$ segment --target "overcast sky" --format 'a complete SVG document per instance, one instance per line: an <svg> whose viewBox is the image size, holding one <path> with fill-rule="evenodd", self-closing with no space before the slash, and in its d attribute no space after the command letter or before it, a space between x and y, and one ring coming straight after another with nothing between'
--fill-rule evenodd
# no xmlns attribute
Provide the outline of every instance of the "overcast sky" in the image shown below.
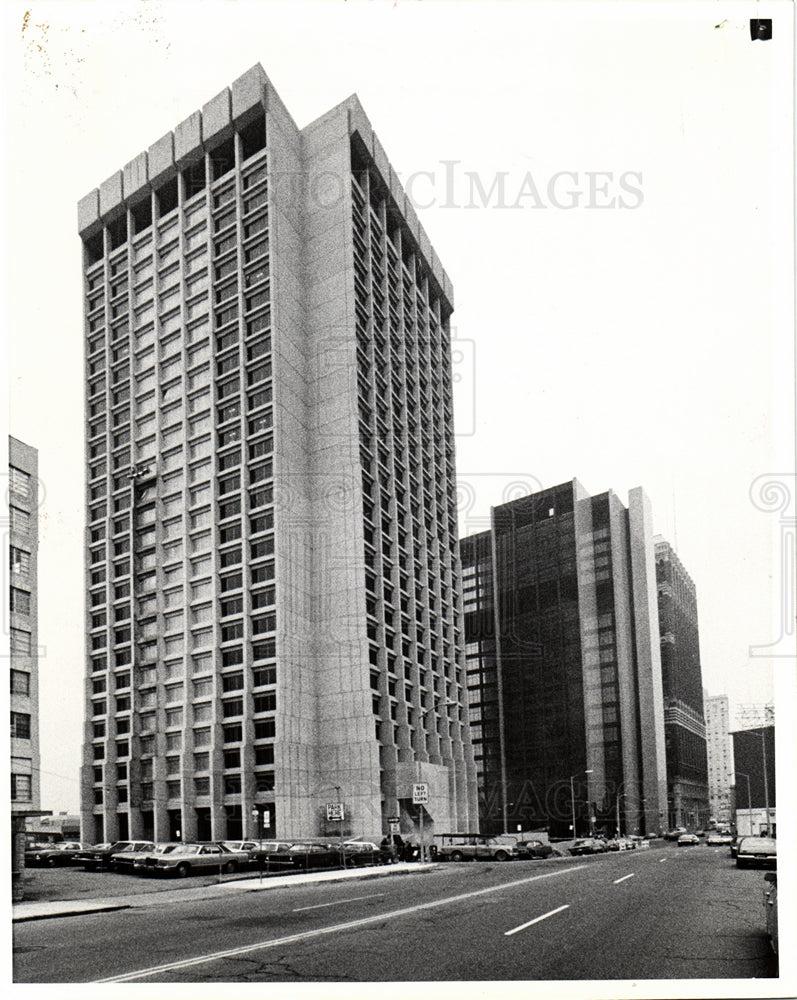
<svg viewBox="0 0 797 1000"><path fill-rule="evenodd" d="M83 483L81 261L76 225L76 201L259 61L300 127L356 91L455 286L456 458L463 500L461 534L484 528L491 504L577 477L592 494L612 488L626 503L629 489L641 485L651 499L656 529L675 545L697 588L704 687L739 704L771 701L774 674L784 681L789 662L750 654L750 647L775 643L781 630L780 513L750 499L759 477L779 474L794 511L792 426L791 225L791 3L759 4L759 16L775 11L772 42L750 42L750 4L655 4L415 3L32 3L5 5L7 252L12 434L38 448L45 499L41 511L40 606L43 808L77 810L83 674L82 561Z"/></svg>

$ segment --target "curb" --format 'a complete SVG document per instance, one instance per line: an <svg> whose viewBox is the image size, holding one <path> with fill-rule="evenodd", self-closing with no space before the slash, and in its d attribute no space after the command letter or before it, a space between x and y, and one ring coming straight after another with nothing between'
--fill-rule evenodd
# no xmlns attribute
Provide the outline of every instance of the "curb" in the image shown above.
<svg viewBox="0 0 797 1000"><path fill-rule="evenodd" d="M132 904L109 904L90 906L82 906L78 909L73 909L54 912L32 913L30 914L12 915L12 923L24 922L81 915L94 913L118 911L130 908L132 908Z"/></svg>

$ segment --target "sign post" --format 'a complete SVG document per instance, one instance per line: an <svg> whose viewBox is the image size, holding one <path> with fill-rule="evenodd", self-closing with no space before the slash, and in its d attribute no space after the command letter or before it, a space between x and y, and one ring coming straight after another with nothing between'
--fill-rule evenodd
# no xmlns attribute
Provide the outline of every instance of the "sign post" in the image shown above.
<svg viewBox="0 0 797 1000"><path fill-rule="evenodd" d="M419 815L420 849L420 858L421 862L425 862L424 822L424 807L429 801L429 788L427 783L421 782L416 782L413 786L413 804L420 806Z"/></svg>
<svg viewBox="0 0 797 1000"><path fill-rule="evenodd" d="M342 801L332 802L326 805L327 822L337 822L339 825L339 847L344 869L345 867L345 858L343 850L342 833L342 825L345 818L344 805ZM339 794L340 789L337 786L335 791Z"/></svg>

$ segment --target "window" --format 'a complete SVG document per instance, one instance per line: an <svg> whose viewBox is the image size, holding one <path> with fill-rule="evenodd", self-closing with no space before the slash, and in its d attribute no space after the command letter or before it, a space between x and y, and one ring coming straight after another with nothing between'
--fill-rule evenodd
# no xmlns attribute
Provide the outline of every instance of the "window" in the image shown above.
<svg viewBox="0 0 797 1000"><path fill-rule="evenodd" d="M10 715L11 727L11 737L18 739L31 739L31 718L30 714L11 711Z"/></svg>
<svg viewBox="0 0 797 1000"><path fill-rule="evenodd" d="M30 695L30 674L24 671L20 671L12 668L10 672L10 692L14 694Z"/></svg>
<svg viewBox="0 0 797 1000"><path fill-rule="evenodd" d="M30 600L31 594L16 587L10 587L10 608L12 612L26 615L30 615Z"/></svg>
<svg viewBox="0 0 797 1000"><path fill-rule="evenodd" d="M16 531L22 534L28 534L30 530L30 515L22 509L12 506L9 508L10 520L10 526L12 531Z"/></svg>
<svg viewBox="0 0 797 1000"><path fill-rule="evenodd" d="M240 768L241 764L241 752L240 748L226 749L223 754L224 766L225 769L229 769Z"/></svg>
<svg viewBox="0 0 797 1000"><path fill-rule="evenodd" d="M243 740L243 729L242 724L238 723L223 725L223 735L224 743L239 742Z"/></svg>
<svg viewBox="0 0 797 1000"><path fill-rule="evenodd" d="M253 698L255 713L268 712L276 711L276 695L273 691L268 693L257 694Z"/></svg>
<svg viewBox="0 0 797 1000"><path fill-rule="evenodd" d="M203 728L194 729L194 746L202 746L209 745L211 741L211 732L210 728Z"/></svg>
<svg viewBox="0 0 797 1000"><path fill-rule="evenodd" d="M11 627L10 632L10 648L12 652L30 654L32 650L31 641L31 633L23 630Z"/></svg>
<svg viewBox="0 0 797 1000"><path fill-rule="evenodd" d="M256 746L254 749L254 760L256 766L271 765L274 763L274 748L273 743L261 746Z"/></svg>
<svg viewBox="0 0 797 1000"><path fill-rule="evenodd" d="M235 673L227 674L222 676L222 685L224 693L242 689L243 687L243 675L240 671Z"/></svg>
<svg viewBox="0 0 797 1000"><path fill-rule="evenodd" d="M194 753L194 769L197 771L204 771L209 769L209 753L205 752Z"/></svg>
<svg viewBox="0 0 797 1000"><path fill-rule="evenodd" d="M209 795L210 791L210 779L207 777L202 777L200 778L194 778L194 790L196 795L199 796Z"/></svg>
<svg viewBox="0 0 797 1000"><path fill-rule="evenodd" d="M275 721L273 717L268 719L256 720L254 723L254 735L255 739L267 739L274 738L275 734Z"/></svg>
<svg viewBox="0 0 797 1000"><path fill-rule="evenodd" d="M27 497L30 495L31 483L31 476L26 472L13 466L9 466L9 479L11 491L22 497Z"/></svg>
<svg viewBox="0 0 797 1000"><path fill-rule="evenodd" d="M32 779L30 775L11 774L11 799L14 801L30 801L32 797Z"/></svg>
<svg viewBox="0 0 797 1000"><path fill-rule="evenodd" d="M253 685L257 687L276 684L276 666L270 666L268 667L257 667L253 668Z"/></svg>
<svg viewBox="0 0 797 1000"><path fill-rule="evenodd" d="M235 717L243 714L243 698L233 698L222 701L222 713L225 718Z"/></svg>

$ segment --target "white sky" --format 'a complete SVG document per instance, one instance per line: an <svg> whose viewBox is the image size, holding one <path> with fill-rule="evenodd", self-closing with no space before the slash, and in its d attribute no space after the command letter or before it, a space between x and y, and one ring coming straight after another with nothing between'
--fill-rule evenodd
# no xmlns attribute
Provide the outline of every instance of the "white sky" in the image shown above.
<svg viewBox="0 0 797 1000"><path fill-rule="evenodd" d="M82 714L83 381L80 246L76 230L76 201L259 61L300 127L356 91L397 172L410 183L420 217L455 289L457 458L460 478L473 501L460 533L483 529L490 505L500 503L521 482L533 490L577 477L591 493L643 486L652 501L655 528L675 543L698 588L704 686L738 704L771 700L774 677L793 685L794 663L749 655L749 646L771 644L780 634L779 514L756 509L748 492L757 476L792 471L791 169L792 6L787 2L758 5L758 16L774 16L774 39L752 44L747 24L755 4L695 4L389 3L45 3L5 4L7 289L11 385L11 433L38 448L45 499L41 517L40 606L43 808L76 810ZM589 208L589 172L608 172L593 200L603 204L621 194L634 208ZM506 208L470 195L469 171L487 193L501 175Z"/></svg>

